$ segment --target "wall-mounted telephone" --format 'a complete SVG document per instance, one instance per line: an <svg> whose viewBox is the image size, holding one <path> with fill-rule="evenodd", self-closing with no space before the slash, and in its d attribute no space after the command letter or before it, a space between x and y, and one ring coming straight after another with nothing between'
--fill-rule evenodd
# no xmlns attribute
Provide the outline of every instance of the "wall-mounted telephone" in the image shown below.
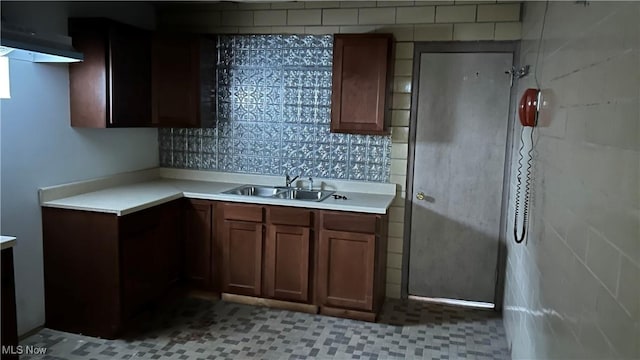
<svg viewBox="0 0 640 360"><path fill-rule="evenodd" d="M520 120L523 127L532 127L536 126L537 122L538 112L538 98L540 93L541 92L537 89L530 88L526 90L521 98L518 111Z"/></svg>
<svg viewBox="0 0 640 360"><path fill-rule="evenodd" d="M520 100L518 110L520 121L522 125L521 134L521 145L519 149L519 156L517 174L517 182L515 204L514 235L514 239L516 243L521 243L525 238L528 220L529 202L531 182L532 159L533 149L533 129L530 129L531 139L531 145L527 153L526 172L524 183L523 182L524 155L523 151L525 146L524 134L527 127L535 127L537 124L539 110L540 96L540 91L537 89L530 88L525 91ZM524 194L522 216L521 236L518 236L518 221L521 204L521 194L524 186Z"/></svg>

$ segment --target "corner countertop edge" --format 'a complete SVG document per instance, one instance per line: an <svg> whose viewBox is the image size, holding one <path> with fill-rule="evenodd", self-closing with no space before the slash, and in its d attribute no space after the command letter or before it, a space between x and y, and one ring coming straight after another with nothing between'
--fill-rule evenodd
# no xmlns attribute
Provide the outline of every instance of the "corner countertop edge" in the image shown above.
<svg viewBox="0 0 640 360"><path fill-rule="evenodd" d="M0 235L0 250L3 250L13 248L16 244L17 240L16 237L12 236L6 236L2 235L1 237Z"/></svg>

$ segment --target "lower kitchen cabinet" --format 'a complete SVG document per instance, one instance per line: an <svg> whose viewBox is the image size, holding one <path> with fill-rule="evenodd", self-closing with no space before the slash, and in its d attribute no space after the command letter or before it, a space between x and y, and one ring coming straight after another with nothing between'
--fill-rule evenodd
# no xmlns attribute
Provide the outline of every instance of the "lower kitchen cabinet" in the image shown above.
<svg viewBox="0 0 640 360"><path fill-rule="evenodd" d="M264 273L264 296L272 299L307 303L312 302L314 265L315 241L314 221L317 211L310 209L275 206L268 206L266 210L266 218L265 223L267 227L264 256L265 260Z"/></svg>
<svg viewBox="0 0 640 360"><path fill-rule="evenodd" d="M179 279L180 273L180 238L181 227L180 216L180 202L175 201L120 217L112 214L53 208L42 208L45 288L45 300L46 326L53 329L107 338L115 338L131 318L161 296Z"/></svg>
<svg viewBox="0 0 640 360"><path fill-rule="evenodd" d="M214 202L203 200L191 199L185 202L184 221L184 278L190 288L198 290L214 290L217 286L214 256L214 237L213 214Z"/></svg>
<svg viewBox="0 0 640 360"><path fill-rule="evenodd" d="M265 258L264 293L265 297L283 300L309 302L309 288L310 260L312 239L310 229L306 227L278 225L269 225L264 254Z"/></svg>
<svg viewBox="0 0 640 360"><path fill-rule="evenodd" d="M242 204L221 204L221 215L222 273L222 292L259 297L262 293L262 258L264 230L262 222L263 210L262 206Z"/></svg>
<svg viewBox="0 0 640 360"><path fill-rule="evenodd" d="M373 311L373 287L375 252L375 234L364 234L340 231L321 230L320 237L319 285L322 304L327 305L369 311Z"/></svg>
<svg viewBox="0 0 640 360"><path fill-rule="evenodd" d="M283 207L225 203L221 205L219 214L221 227L223 292L227 293L306 303L311 302L311 278L313 262L312 257L313 251L312 210Z"/></svg>
<svg viewBox="0 0 640 360"><path fill-rule="evenodd" d="M176 284L180 280L181 264L180 248L181 223L177 221L180 210L180 202L173 202L119 218L119 230L122 282L122 301L124 317L128 318L133 316L142 310L144 306L159 298L166 290Z"/></svg>
<svg viewBox="0 0 640 360"><path fill-rule="evenodd" d="M184 258L178 255L182 253L182 243L183 223L181 218L182 208L182 201L178 200L160 206L161 211L156 213L158 226L156 227L157 233L156 239L163 239L154 244L155 250L155 254L154 259L156 262L152 268L156 269L155 278L159 279L159 289L165 290L175 285L181 281L183 272Z"/></svg>
<svg viewBox="0 0 640 360"><path fill-rule="evenodd" d="M306 311L373 321L383 302L385 293L387 216L381 215L238 203L224 203L202 200L189 199L174 201L123 216L113 214L46 207L42 208L44 260L46 326L53 329L112 339L121 334L131 319L158 300L172 287L184 279L191 289L215 291L251 297L244 300Z"/></svg>
<svg viewBox="0 0 640 360"><path fill-rule="evenodd" d="M222 292L289 302L302 303L325 314L374 321L385 296L387 231L387 215L381 215L335 211L324 211L302 208L229 203L222 203L217 211L222 251ZM286 306L275 302L266 302L275 306Z"/></svg>
<svg viewBox="0 0 640 360"><path fill-rule="evenodd" d="M223 278L223 291L242 295L261 296L262 255L262 249L263 229L261 223L251 223L225 220L223 227L223 248L222 259L224 271Z"/></svg>
<svg viewBox="0 0 640 360"><path fill-rule="evenodd" d="M145 305L159 295L155 292L161 290L155 282L154 256L152 254L155 248L155 237L150 234L156 231L154 228L137 228L134 233L123 234L120 239L121 245L121 282L123 315L126 318L134 314Z"/></svg>
<svg viewBox="0 0 640 360"><path fill-rule="evenodd" d="M374 321L377 313L384 301L386 273L386 242L387 220L386 216L353 213L322 211L320 224L317 288L321 312L329 315L342 316Z"/></svg>
<svg viewBox="0 0 640 360"><path fill-rule="evenodd" d="M2 351L1 359L12 360L16 360L19 358L18 354L12 352L16 350L19 343L17 328L17 318L16 309L15 286L14 265L13 256L13 248L9 247L1 250L0 261L0 283L1 287L0 298L1 299L0 312L1 325L0 330L0 344ZM5 349L9 349L9 352L5 352Z"/></svg>

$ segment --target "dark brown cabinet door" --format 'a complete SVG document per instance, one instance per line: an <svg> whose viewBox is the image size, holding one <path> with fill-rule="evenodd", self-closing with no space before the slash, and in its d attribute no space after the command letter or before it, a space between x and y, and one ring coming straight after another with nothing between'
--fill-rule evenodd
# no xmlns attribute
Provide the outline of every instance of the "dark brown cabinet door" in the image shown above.
<svg viewBox="0 0 640 360"><path fill-rule="evenodd" d="M158 268L158 274L156 274L158 284L157 286L163 291L178 283L181 278L183 260L180 255L182 250L181 241L183 233L182 212L182 201L175 201L163 206L158 217L158 224L155 235L156 241L156 260Z"/></svg>
<svg viewBox="0 0 640 360"><path fill-rule="evenodd" d="M45 303L46 327L67 332L81 333L91 336L113 338L121 331L123 322L122 299L123 278L121 253L123 250L119 244L118 216L111 214L44 207L42 211L44 275L45 285Z"/></svg>
<svg viewBox="0 0 640 360"><path fill-rule="evenodd" d="M111 114L108 127L143 127L150 126L151 116L151 35L146 31L128 26L112 23L110 27L109 39L110 59L110 67L109 71L111 86L109 94L110 100Z"/></svg>
<svg viewBox="0 0 640 360"><path fill-rule="evenodd" d="M199 200L189 200L186 206L185 215L184 258L184 275L187 282L194 288L204 290L211 289L213 285L212 280L213 276L212 251L213 232L212 223L213 219L212 214L212 206L210 202Z"/></svg>
<svg viewBox="0 0 640 360"><path fill-rule="evenodd" d="M223 292L252 296L261 296L262 268L263 227L261 223L247 222L224 220L223 225L222 247L223 249L222 259L223 275Z"/></svg>
<svg viewBox="0 0 640 360"><path fill-rule="evenodd" d="M154 126L163 127L200 127L200 41L199 37L183 35L157 35L153 38L152 49L152 116Z"/></svg>
<svg viewBox="0 0 640 360"><path fill-rule="evenodd" d="M180 231L181 227L180 202L174 201L119 218L120 232L120 245L123 301L122 302L125 318L131 317L149 303L159 298L172 286L176 284L180 276Z"/></svg>
<svg viewBox="0 0 640 360"><path fill-rule="evenodd" d="M111 127L143 127L151 125L151 40L149 32L131 26L100 18L78 18L69 20L69 32L73 40L73 46L84 54L84 61L69 64L70 92L71 126L100 128Z"/></svg>
<svg viewBox="0 0 640 360"><path fill-rule="evenodd" d="M122 278L122 293L123 297L122 302L124 319L131 317L141 310L143 306L155 299L159 294L159 290L156 277L157 276L154 250L157 246L154 242L155 229L152 227L141 227L130 233L121 236L121 256L122 266L121 270Z"/></svg>
<svg viewBox="0 0 640 360"><path fill-rule="evenodd" d="M390 100L391 66L393 47L393 36L389 34L342 34L334 36L331 124L331 132L362 134L388 134L387 122L389 119L388 112Z"/></svg>
<svg viewBox="0 0 640 360"><path fill-rule="evenodd" d="M264 278L265 296L276 299L306 302L309 300L309 272L311 233L309 228L303 227L276 225L270 225L265 243L265 273Z"/></svg>
<svg viewBox="0 0 640 360"><path fill-rule="evenodd" d="M321 305L333 306L344 308L369 311L373 311L374 289L375 235L340 231L320 230L318 281L318 288Z"/></svg>
<svg viewBox="0 0 640 360"><path fill-rule="evenodd" d="M10 346L15 350L18 345L17 323L16 310L15 285L13 258L13 248L8 248L1 251L0 263L1 267L0 277L1 279L1 309L0 316L1 320L0 343L3 349ZM3 353L2 359L13 360L18 360L18 354L11 354Z"/></svg>
<svg viewBox="0 0 640 360"><path fill-rule="evenodd" d="M76 19L69 19L69 34L72 38L73 47L84 54L84 58L82 62L68 64L70 88L70 112L71 126L78 127L87 127L102 128L107 127L109 114L107 104L109 100L108 95L109 91L108 84L108 30L105 26L99 27L88 24L86 20Z"/></svg>

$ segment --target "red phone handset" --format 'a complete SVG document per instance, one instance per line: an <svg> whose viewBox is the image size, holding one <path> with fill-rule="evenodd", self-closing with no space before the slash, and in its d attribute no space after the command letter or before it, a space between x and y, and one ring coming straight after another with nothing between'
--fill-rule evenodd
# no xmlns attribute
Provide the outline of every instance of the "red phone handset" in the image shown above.
<svg viewBox="0 0 640 360"><path fill-rule="evenodd" d="M528 126L532 127L536 126L537 122L538 110L538 102L539 90L537 89L530 88L526 90L521 98L519 105L519 115L522 126Z"/></svg>

